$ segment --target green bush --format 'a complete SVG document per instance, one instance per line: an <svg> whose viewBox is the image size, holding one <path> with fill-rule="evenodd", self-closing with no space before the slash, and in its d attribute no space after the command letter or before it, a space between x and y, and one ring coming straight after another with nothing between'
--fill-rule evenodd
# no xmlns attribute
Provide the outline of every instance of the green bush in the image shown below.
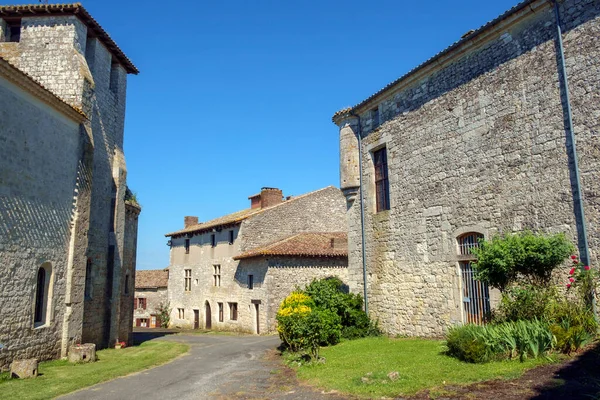
<svg viewBox="0 0 600 400"><path fill-rule="evenodd" d="M292 351L296 352L307 348L311 344L307 336L308 324L308 316L315 307L314 301L307 295L299 291L295 291L288 296L281 304L276 316L278 324L277 328L280 338Z"/></svg>
<svg viewBox="0 0 600 400"><path fill-rule="evenodd" d="M500 304L493 314L492 321L496 323L511 321L525 320L544 319L548 315L550 306L556 295L554 288L536 286L528 284L520 286L514 286L506 289L502 294Z"/></svg>
<svg viewBox="0 0 600 400"><path fill-rule="evenodd" d="M563 353L569 354L579 350L594 339L598 327L592 311L581 302L577 302L562 300L553 303L548 316L550 323L550 329L556 339L556 348Z"/></svg>
<svg viewBox="0 0 600 400"><path fill-rule="evenodd" d="M347 289L341 280L335 276L318 280L314 280L306 287L305 291L313 300L317 308L330 311L338 315L341 319L342 333L342 337L349 339L371 336L379 336L381 333L376 324L371 321L363 310L363 298L358 294L348 293Z"/></svg>
<svg viewBox="0 0 600 400"><path fill-rule="evenodd" d="M450 328L446 337L447 354L460 360L473 363L483 363L489 361L493 355L492 349L487 346L481 339L481 334L482 326L468 324L470 325L459 326Z"/></svg>
<svg viewBox="0 0 600 400"><path fill-rule="evenodd" d="M561 264L576 249L566 238L564 234L546 235L529 232L522 232L514 234L507 234L493 237L491 241L485 240L480 243L478 248L473 248L472 252L477 258L474 267L477 279L487 283L503 291L519 279L525 279L528 283L543 286L549 283L553 270Z"/></svg>
<svg viewBox="0 0 600 400"><path fill-rule="evenodd" d="M475 325L467 325L451 328L446 337L447 354L466 362L479 363L495 360L519 358L522 362L529 357L536 358L546 354L553 349L555 342L554 337L547 323L539 320L530 321L515 321L492 325L481 326Z"/></svg>

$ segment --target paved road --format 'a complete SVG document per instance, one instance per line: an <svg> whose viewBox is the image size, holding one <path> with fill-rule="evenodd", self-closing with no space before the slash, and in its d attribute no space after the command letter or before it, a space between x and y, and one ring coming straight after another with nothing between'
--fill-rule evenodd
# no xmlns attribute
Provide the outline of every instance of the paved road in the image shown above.
<svg viewBox="0 0 600 400"><path fill-rule="evenodd" d="M283 373L276 361L265 359L264 354L281 344L277 336L184 335L178 334L152 340L163 340L183 342L191 345L190 352L168 364L108 382L62 397L61 400L128 399L160 400L171 399L183 400L192 399L306 399L333 398L307 387L298 385L295 379Z"/></svg>

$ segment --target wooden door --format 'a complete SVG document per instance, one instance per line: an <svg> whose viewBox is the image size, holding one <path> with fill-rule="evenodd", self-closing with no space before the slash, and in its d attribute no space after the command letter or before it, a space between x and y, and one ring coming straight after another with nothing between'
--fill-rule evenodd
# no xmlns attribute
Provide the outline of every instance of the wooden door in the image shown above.
<svg viewBox="0 0 600 400"><path fill-rule="evenodd" d="M198 329L199 327L199 310L194 309L194 329Z"/></svg>
<svg viewBox="0 0 600 400"><path fill-rule="evenodd" d="M208 301L206 301L205 306L205 328L207 329L211 329L212 327L211 309L210 305Z"/></svg>

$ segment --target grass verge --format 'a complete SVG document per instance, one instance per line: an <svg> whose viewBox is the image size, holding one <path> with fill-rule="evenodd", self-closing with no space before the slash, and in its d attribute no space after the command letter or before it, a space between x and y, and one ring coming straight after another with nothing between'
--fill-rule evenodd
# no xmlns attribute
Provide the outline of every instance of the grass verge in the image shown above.
<svg viewBox="0 0 600 400"><path fill-rule="evenodd" d="M8 373L0 374L0 397L8 399L19 399L26 400L49 399L102 382L165 363L186 352L190 348L186 344L162 341L146 342L138 346L121 349L105 349L97 352L98 361L94 363L78 364L72 364L65 360L59 360L43 362L39 364L39 371L41 375L33 379L10 379Z"/></svg>
<svg viewBox="0 0 600 400"><path fill-rule="evenodd" d="M327 360L324 364L315 363L303 365L297 368L298 377L313 385L330 390L334 390L363 397L393 397L401 395L411 395L426 389L442 393L445 385L459 385L495 379L510 379L519 377L527 370L540 365L550 363L555 360L544 359L528 360L522 363L518 361L491 362L484 364L468 364L443 354L443 341L418 339L394 339L378 337L343 342L335 346L321 349L321 356ZM387 377L392 372L398 372L398 376Z"/></svg>

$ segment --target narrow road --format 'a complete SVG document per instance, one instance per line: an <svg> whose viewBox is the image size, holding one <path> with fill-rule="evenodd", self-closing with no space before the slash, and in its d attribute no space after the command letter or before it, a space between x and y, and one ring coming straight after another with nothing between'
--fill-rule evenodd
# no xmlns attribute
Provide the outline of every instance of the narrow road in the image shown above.
<svg viewBox="0 0 600 400"><path fill-rule="evenodd" d="M332 399L336 396L327 395L305 386L299 386L296 379L284 373L277 361L265 359L265 353L276 348L281 343L277 336L252 336L198 335L186 335L180 334L167 336L152 340L165 340L186 343L191 346L189 353L167 364L161 366L107 382L61 397L62 400L129 399L159 400L170 399L184 400L191 399Z"/></svg>

